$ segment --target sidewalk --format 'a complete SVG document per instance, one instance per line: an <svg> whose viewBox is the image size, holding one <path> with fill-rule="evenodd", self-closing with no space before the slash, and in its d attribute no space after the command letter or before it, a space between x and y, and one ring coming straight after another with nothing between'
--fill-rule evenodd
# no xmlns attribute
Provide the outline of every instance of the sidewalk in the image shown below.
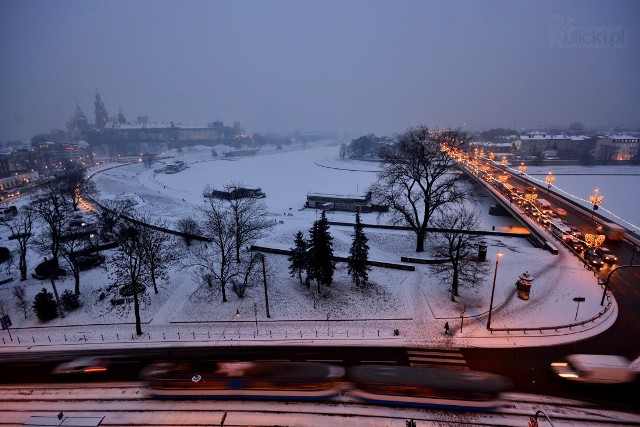
<svg viewBox="0 0 640 427"><path fill-rule="evenodd" d="M434 347L499 347L544 346L585 339L603 332L613 324L617 317L617 305L614 300L606 314L581 326L555 330L525 331L487 331L485 317L465 317L462 322L458 319L434 319L429 323L433 328L416 333L416 318L362 319L355 320L343 319L315 320L310 319L253 321L232 319L228 322L215 321L207 322L173 322L168 325L156 325L152 322L142 323L142 336L135 336L135 325L131 323L78 325L28 328L11 330L12 341L7 331L3 331L0 352L5 353L20 351L49 351L55 348L94 349L100 348L188 346L313 345L344 345ZM445 336L443 326L446 320L450 326L449 334ZM435 325L442 325L442 329L435 329Z"/></svg>

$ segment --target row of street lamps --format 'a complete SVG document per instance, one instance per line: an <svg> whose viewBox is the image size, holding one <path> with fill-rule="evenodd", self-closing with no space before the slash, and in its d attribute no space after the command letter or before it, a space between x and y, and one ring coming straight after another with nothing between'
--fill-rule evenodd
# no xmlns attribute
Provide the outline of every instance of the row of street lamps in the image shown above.
<svg viewBox="0 0 640 427"><path fill-rule="evenodd" d="M487 330L491 327L492 312L499 261L503 254L502 252L498 252L496 259L492 288L488 318L487 323ZM596 234L585 234L585 241L590 248L597 248L605 241L605 236ZM597 187L589 198L589 202L593 205L593 210L597 210L604 198L599 192L600 191ZM550 190L556 180L556 178L550 170L545 178L548 190ZM476 160L480 157L484 157L484 150L474 149L474 156ZM527 201L532 202L537 198L537 194L533 193L524 195ZM528 167L522 161L518 167L519 172L524 175ZM504 174L497 177L503 183L507 181L510 175ZM505 155L499 162L504 166L509 163ZM492 151L488 155L489 160L493 162L496 156ZM453 153L449 152L445 146L442 151L449 155L453 156Z"/></svg>

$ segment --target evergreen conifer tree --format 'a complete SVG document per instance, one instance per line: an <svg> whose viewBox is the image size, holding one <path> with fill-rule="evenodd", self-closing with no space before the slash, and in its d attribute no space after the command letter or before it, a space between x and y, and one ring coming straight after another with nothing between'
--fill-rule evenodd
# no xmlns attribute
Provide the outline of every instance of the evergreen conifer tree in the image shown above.
<svg viewBox="0 0 640 427"><path fill-rule="evenodd" d="M365 287L368 280L368 272L371 266L367 265L369 248L368 243L368 239L364 232L359 213L357 211L356 214L352 244L350 250L350 255L348 258L348 274L352 277L353 281L357 287Z"/></svg>
<svg viewBox="0 0 640 427"><path fill-rule="evenodd" d="M295 277L297 275L301 284L303 284L302 275L302 271L307 271L307 243L303 235L302 231L298 231L296 235L295 234L294 246L291 250L291 254L288 258L290 263L289 270L291 277ZM307 280L307 286L310 284Z"/></svg>
<svg viewBox="0 0 640 427"><path fill-rule="evenodd" d="M314 222L312 229L310 231L310 236L309 245L307 250L308 260L307 270L309 278L317 281L318 285L318 292L320 292L320 285L331 286L333 279L333 275L335 268L333 261L333 238L329 232L329 226L325 211L323 211L320 219Z"/></svg>
<svg viewBox="0 0 640 427"><path fill-rule="evenodd" d="M58 316L57 308L57 304L55 301L52 293L43 288L39 293L35 296L33 304L33 309L37 317L42 321L48 321L53 319Z"/></svg>

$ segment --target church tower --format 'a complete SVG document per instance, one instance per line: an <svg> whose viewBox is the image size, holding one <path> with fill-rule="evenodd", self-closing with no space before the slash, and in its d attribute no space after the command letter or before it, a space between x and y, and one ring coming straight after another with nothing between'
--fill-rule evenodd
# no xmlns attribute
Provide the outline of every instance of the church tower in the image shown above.
<svg viewBox="0 0 640 427"><path fill-rule="evenodd" d="M76 140L84 138L87 133L89 129L88 121L77 103L76 104L76 109L74 117L67 122L67 131L72 136L72 140Z"/></svg>
<svg viewBox="0 0 640 427"><path fill-rule="evenodd" d="M100 96L96 91L94 104L95 106L95 126L99 129L103 129L108 120L108 116L107 111L102 100Z"/></svg>

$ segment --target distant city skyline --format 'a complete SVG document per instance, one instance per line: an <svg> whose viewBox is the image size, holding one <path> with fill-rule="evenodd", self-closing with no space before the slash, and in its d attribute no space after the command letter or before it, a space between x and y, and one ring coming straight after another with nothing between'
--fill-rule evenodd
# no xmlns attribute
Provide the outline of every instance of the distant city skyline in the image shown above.
<svg viewBox="0 0 640 427"><path fill-rule="evenodd" d="M71 0L63 2L2 0L0 8L0 141L28 140L36 134L64 128L78 104L91 124L94 120L93 99L98 90L111 117L121 110L130 121L145 115L152 121L169 121L205 125L212 121L240 122L249 133L334 132L353 135L365 134L392 135L420 122L434 128L450 127L468 129L565 127L579 121L587 127L636 128L640 125L640 78L640 49L636 21L640 13L639 1L410 1L400 2L349 0L343 2L275 1L111 1L106 3Z"/></svg>

